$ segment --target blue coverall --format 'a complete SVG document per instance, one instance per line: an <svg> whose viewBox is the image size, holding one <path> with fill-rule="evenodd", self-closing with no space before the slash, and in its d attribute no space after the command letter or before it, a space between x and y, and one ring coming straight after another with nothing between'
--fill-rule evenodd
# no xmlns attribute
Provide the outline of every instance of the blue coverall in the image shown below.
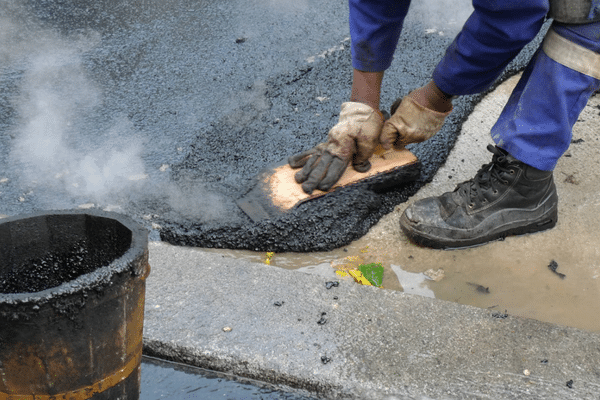
<svg viewBox="0 0 600 400"><path fill-rule="evenodd" d="M600 81L559 64L547 56L540 48L529 63L501 115L491 131L492 137L496 144L524 163L543 170L552 170L570 144L572 128L591 95L600 87ZM546 18L549 8L549 0L473 0L473 12L433 72L433 80L443 92L453 95L461 95L478 93L490 86L514 57L538 34ZM411 0L349 0L352 59L354 69L369 72L384 71L390 66ZM557 33L569 40L596 52L600 52L600 22L581 25L567 25L554 23L553 27Z"/></svg>

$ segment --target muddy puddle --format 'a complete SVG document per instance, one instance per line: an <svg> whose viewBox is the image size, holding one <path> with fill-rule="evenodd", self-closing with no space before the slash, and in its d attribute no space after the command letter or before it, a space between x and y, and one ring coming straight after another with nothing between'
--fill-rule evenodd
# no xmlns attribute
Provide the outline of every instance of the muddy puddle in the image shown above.
<svg viewBox="0 0 600 400"><path fill-rule="evenodd" d="M301 254L271 254L240 251L208 250L232 257L239 257L288 269L300 269L304 271L335 277L335 269L366 263L380 262L384 268L382 288L403 291L520 316L596 332L600 332L600 252L600 238L597 233L600 222L600 194L597 190L599 181L600 161L597 156L600 149L597 128L600 124L600 95L595 95L588 104L574 128L573 141L568 151L560 161L554 175L559 195L559 220L555 229L530 235L515 237L474 248L455 250L434 250L418 247L409 242L400 230L397 220L408 204L401 204L370 230L367 235L345 247L330 252ZM489 162L491 155L485 150L487 143L492 143L489 135L490 129L500 113L518 79L518 75L504 83L482 101L464 124L463 131L445 165L441 167L433 181L422 189L409 203L417 199L440 194L454 189L457 184L472 177L482 164Z"/></svg>

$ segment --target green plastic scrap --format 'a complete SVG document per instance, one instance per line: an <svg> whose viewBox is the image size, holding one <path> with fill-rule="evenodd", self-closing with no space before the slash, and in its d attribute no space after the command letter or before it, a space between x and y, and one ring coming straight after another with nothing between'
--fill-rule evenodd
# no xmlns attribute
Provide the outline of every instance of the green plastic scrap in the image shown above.
<svg viewBox="0 0 600 400"><path fill-rule="evenodd" d="M359 269L363 276L374 286L380 287L382 285L384 268L381 263L371 263L369 264L360 264Z"/></svg>

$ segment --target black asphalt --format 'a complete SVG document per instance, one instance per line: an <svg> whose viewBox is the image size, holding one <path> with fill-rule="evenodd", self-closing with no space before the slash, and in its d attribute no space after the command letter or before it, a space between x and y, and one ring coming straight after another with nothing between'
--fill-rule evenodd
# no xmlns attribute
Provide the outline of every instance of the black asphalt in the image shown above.
<svg viewBox="0 0 600 400"><path fill-rule="evenodd" d="M363 235L379 218L407 199L432 177L450 152L462 123L482 96L467 96L455 100L455 110L440 133L428 142L410 147L423 164L419 180L378 194L359 186L310 202L277 219L255 223L237 208L234 201L252 189L253 179L262 169L320 142L337 119L340 104L348 99L351 74L347 1L285 0L222 1L176 0L82 1L10 0L0 4L0 214L14 215L42 209L67 209L85 205L126 213L151 230L151 240L160 238L173 244L268 251L311 251L336 249ZM413 6L406 21L394 63L385 78L381 104L387 107L397 98L426 82L456 32L456 25L450 25L454 9L439 10L420 3ZM505 78L522 69L540 40L524 50L500 79Z"/></svg>

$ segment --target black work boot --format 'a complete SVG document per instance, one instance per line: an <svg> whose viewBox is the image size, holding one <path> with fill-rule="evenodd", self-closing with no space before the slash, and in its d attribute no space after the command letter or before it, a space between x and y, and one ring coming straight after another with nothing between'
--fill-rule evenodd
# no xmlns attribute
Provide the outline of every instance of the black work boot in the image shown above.
<svg viewBox="0 0 600 400"><path fill-rule="evenodd" d="M400 219L401 228L408 238L418 244L434 248L458 248L482 244L508 236L536 232L554 227L557 221L557 209L558 197L551 171L542 171L516 160L505 151L490 144L487 149L493 153L492 162L483 166L474 178L458 185L454 191L417 201L406 209Z"/></svg>

